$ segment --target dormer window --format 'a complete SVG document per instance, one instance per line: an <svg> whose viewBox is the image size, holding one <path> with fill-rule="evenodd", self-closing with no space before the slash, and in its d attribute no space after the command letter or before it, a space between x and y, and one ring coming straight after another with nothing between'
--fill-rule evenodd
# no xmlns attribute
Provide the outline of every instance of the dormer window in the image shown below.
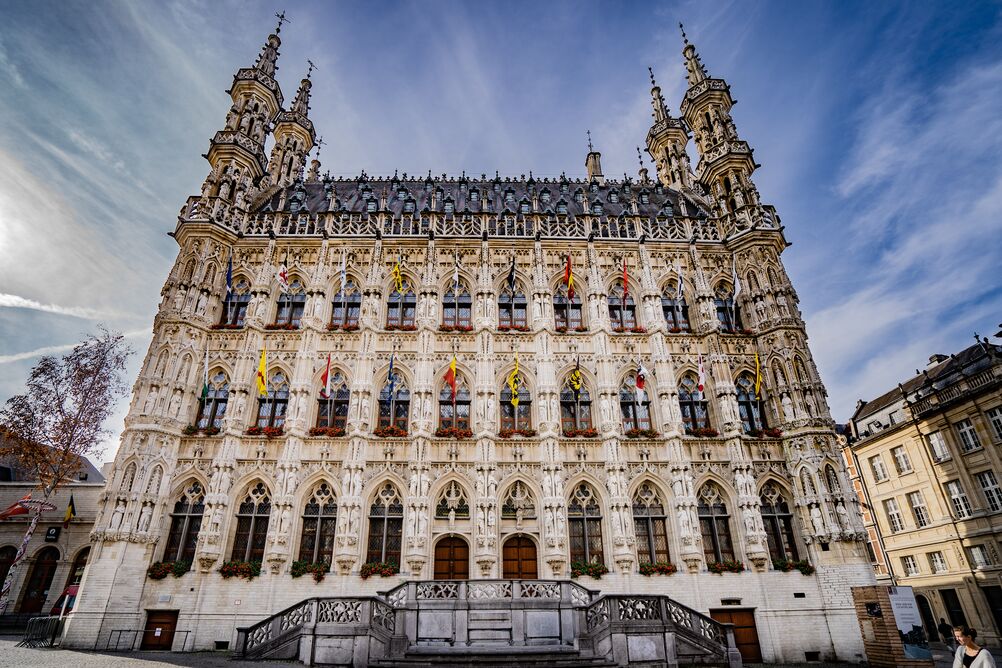
<svg viewBox="0 0 1002 668"><path fill-rule="evenodd" d="M568 207L565 201L562 200L557 203L556 209L558 214L568 214Z"/></svg>
<svg viewBox="0 0 1002 668"><path fill-rule="evenodd" d="M595 193L599 192L599 187L597 183L593 182L592 181L589 188L590 192Z"/></svg>
<svg viewBox="0 0 1002 668"><path fill-rule="evenodd" d="M569 192L569 186L566 182L562 182L560 185L560 193L565 194Z"/></svg>
<svg viewBox="0 0 1002 668"><path fill-rule="evenodd" d="M603 207L600 202L596 202L592 204L591 210L593 215L603 215Z"/></svg>
<svg viewBox="0 0 1002 668"><path fill-rule="evenodd" d="M377 208L377 203L375 199L369 199L366 206L368 212L376 212Z"/></svg>
<svg viewBox="0 0 1002 668"><path fill-rule="evenodd" d="M415 204L414 200L409 200L404 203L403 211L406 213L413 213L415 210Z"/></svg>
<svg viewBox="0 0 1002 668"><path fill-rule="evenodd" d="M583 191L579 189L575 192L574 196L574 200L578 203L582 203L584 198Z"/></svg>
<svg viewBox="0 0 1002 668"><path fill-rule="evenodd" d="M661 196L664 192L663 186L659 183L655 185L655 193Z"/></svg>
<svg viewBox="0 0 1002 668"><path fill-rule="evenodd" d="M617 191L611 191L609 194L608 199L610 203L617 203L619 200L619 196Z"/></svg>
<svg viewBox="0 0 1002 668"><path fill-rule="evenodd" d="M500 183L495 182L493 185L493 191L496 193L500 191Z"/></svg>
<svg viewBox="0 0 1002 668"><path fill-rule="evenodd" d="M640 203L643 204L648 204L650 203L649 194L646 192L642 192L640 195Z"/></svg>
<svg viewBox="0 0 1002 668"><path fill-rule="evenodd" d="M505 192L505 202L509 204L514 203L514 192L511 190L509 190Z"/></svg>
<svg viewBox="0 0 1002 668"><path fill-rule="evenodd" d="M524 214L528 214L530 209L529 205L527 202L523 202L520 206L520 213Z"/></svg>
<svg viewBox="0 0 1002 668"><path fill-rule="evenodd" d="M455 206L453 200L446 200L444 204L444 213L449 214L453 214L455 210Z"/></svg>
<svg viewBox="0 0 1002 668"><path fill-rule="evenodd" d="M551 200L551 195L549 191L547 190L543 190L540 196L542 202L545 203L549 203Z"/></svg>
<svg viewBox="0 0 1002 668"><path fill-rule="evenodd" d="M479 201L480 197L480 195L479 190L475 189L474 189L470 191L469 196L470 201L474 202Z"/></svg>
<svg viewBox="0 0 1002 668"><path fill-rule="evenodd" d="M407 195L407 191L405 188L402 188L398 189L397 194L398 199L405 199Z"/></svg>

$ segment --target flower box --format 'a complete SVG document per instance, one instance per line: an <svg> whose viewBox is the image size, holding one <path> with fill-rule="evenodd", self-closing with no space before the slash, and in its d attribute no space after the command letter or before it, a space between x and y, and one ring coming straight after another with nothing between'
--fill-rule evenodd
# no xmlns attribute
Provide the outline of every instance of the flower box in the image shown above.
<svg viewBox="0 0 1002 668"><path fill-rule="evenodd" d="M565 333L568 331L568 327L564 326L559 326L554 329L558 333Z"/></svg>
<svg viewBox="0 0 1002 668"><path fill-rule="evenodd" d="M323 581L327 572L331 569L327 562L315 563L300 560L292 562L290 573L293 578L298 578L307 573L312 574L314 581L318 583Z"/></svg>
<svg viewBox="0 0 1002 668"><path fill-rule="evenodd" d="M719 562L715 561L707 563L707 567L710 572L717 574L723 574L724 572L739 573L744 571L745 569L743 562L732 560L724 560L726 561Z"/></svg>
<svg viewBox="0 0 1002 668"><path fill-rule="evenodd" d="M498 435L501 439L508 439L517 436L532 437L537 435L537 431L530 428L522 428L518 429L501 429Z"/></svg>
<svg viewBox="0 0 1002 668"><path fill-rule="evenodd" d="M196 426L192 425L187 425L182 431L183 435L187 436L191 436L197 434L199 430Z"/></svg>
<svg viewBox="0 0 1002 668"><path fill-rule="evenodd" d="M222 564L219 571L223 578L239 577L244 578L249 580L260 575L261 569L261 563L256 561L251 562L241 561L227 561Z"/></svg>
<svg viewBox="0 0 1002 668"><path fill-rule="evenodd" d="M798 569L804 576L809 576L815 573L815 569L807 559L800 560L778 559L773 561L774 569L778 571L791 572Z"/></svg>
<svg viewBox="0 0 1002 668"><path fill-rule="evenodd" d="M180 577L189 571L191 566L191 562L178 560L180 561L157 562L151 565L147 572L149 578L155 580L160 580L166 578L168 574L176 577Z"/></svg>
<svg viewBox="0 0 1002 668"><path fill-rule="evenodd" d="M630 439L651 438L655 438L659 436L659 433L653 429L638 429L634 428L629 430L625 433L625 437Z"/></svg>
<svg viewBox="0 0 1002 668"><path fill-rule="evenodd" d="M311 436L336 437L343 437L345 434L345 429L342 427L314 427L309 430L308 434Z"/></svg>
<svg viewBox="0 0 1002 668"><path fill-rule="evenodd" d="M586 429L567 429L563 431L563 436L569 438L598 438L598 433L596 428L588 428Z"/></svg>
<svg viewBox="0 0 1002 668"><path fill-rule="evenodd" d="M412 332L417 330L417 325L404 325L388 324L384 327L386 331L395 331Z"/></svg>
<svg viewBox="0 0 1002 668"><path fill-rule="evenodd" d="M647 576L656 575L671 575L677 572L677 566L669 562L664 562L660 561L651 563L647 562L639 564L639 572L643 575Z"/></svg>
<svg viewBox="0 0 1002 668"><path fill-rule="evenodd" d="M775 428L767 428L765 429L754 429L748 432L748 435L754 438L778 438L782 436L782 430Z"/></svg>
<svg viewBox="0 0 1002 668"><path fill-rule="evenodd" d="M601 579L602 575L607 574L610 570L603 564L599 563L575 561L571 563L571 577L576 578L582 575L587 575L597 579Z"/></svg>
<svg viewBox="0 0 1002 668"><path fill-rule="evenodd" d="M678 327L672 327L668 329L668 333L677 334L682 333L682 329Z"/></svg>
<svg viewBox="0 0 1002 668"><path fill-rule="evenodd" d="M406 437L408 432L406 428L393 425L384 425L376 428L373 433L378 437Z"/></svg>
<svg viewBox="0 0 1002 668"><path fill-rule="evenodd" d="M241 329L243 326L243 324L228 323L218 323L211 326L210 329L215 330L232 330Z"/></svg>
<svg viewBox="0 0 1002 668"><path fill-rule="evenodd" d="M203 427L198 427L194 425L187 425L182 431L183 435L188 436L192 436L201 434L205 436L214 436L220 433L220 428L215 426Z"/></svg>
<svg viewBox="0 0 1002 668"><path fill-rule="evenodd" d="M472 430L468 429L462 429L454 427L439 427L435 432L436 437L463 439L472 437Z"/></svg>
<svg viewBox="0 0 1002 668"><path fill-rule="evenodd" d="M647 333L647 329L643 327L634 327L629 330L632 333L639 334L643 334Z"/></svg>
<svg viewBox="0 0 1002 668"><path fill-rule="evenodd" d="M246 429L245 434L249 436L263 436L267 438L273 438L282 436L284 433L284 427L267 427L253 426Z"/></svg>
<svg viewBox="0 0 1002 668"><path fill-rule="evenodd" d="M359 574L362 579L366 579L372 576L377 575L384 577L393 576L399 572L399 568L397 564L392 562L370 562L363 565L360 570Z"/></svg>
<svg viewBox="0 0 1002 668"><path fill-rule="evenodd" d="M337 331L352 332L360 330L358 324L349 324L345 325L334 323L328 324L326 329L329 331Z"/></svg>
<svg viewBox="0 0 1002 668"><path fill-rule="evenodd" d="M298 325L291 323L273 323L265 325L265 329L269 330L294 331L299 329Z"/></svg>
<svg viewBox="0 0 1002 668"><path fill-rule="evenodd" d="M451 333L449 332L464 333L473 332L473 327L469 325L440 325L439 330L440 332Z"/></svg>
<svg viewBox="0 0 1002 668"><path fill-rule="evenodd" d="M530 332L530 327L523 325L510 326L504 325L499 325L497 329L500 332Z"/></svg>
<svg viewBox="0 0 1002 668"><path fill-rule="evenodd" d="M717 437L719 434L717 430L707 427L700 427L702 428L686 429L685 435L703 438L710 438Z"/></svg>

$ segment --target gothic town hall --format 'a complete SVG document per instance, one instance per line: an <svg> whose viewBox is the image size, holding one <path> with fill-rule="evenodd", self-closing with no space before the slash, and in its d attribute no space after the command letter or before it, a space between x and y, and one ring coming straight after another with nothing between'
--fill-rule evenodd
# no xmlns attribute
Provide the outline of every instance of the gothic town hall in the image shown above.
<svg viewBox="0 0 1002 668"><path fill-rule="evenodd" d="M334 179L322 173L310 110L311 76L304 77L288 105L276 77L281 22L252 65L235 72L225 122L210 140L205 184L182 205L173 235L180 251L168 277L92 538L93 554L64 644L101 648L118 643L180 651L227 648L245 658L280 657L340 665L426 665L447 654L539 665L675 665L688 662L736 666L743 661L861 660L863 648L848 587L872 583L858 503L847 481L834 426L781 253L787 245L778 215L755 188L753 151L732 120L730 85L710 75L690 42L683 42L688 87L674 117L651 73L653 120L645 141L657 173L605 179L597 150L586 154L586 179L387 174ZM690 164L690 138L699 162Z"/></svg>

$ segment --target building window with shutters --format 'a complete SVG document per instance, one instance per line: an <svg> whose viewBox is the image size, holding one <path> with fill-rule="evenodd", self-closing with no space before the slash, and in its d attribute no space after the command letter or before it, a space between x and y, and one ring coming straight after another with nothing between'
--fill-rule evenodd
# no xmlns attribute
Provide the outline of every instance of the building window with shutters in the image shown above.
<svg viewBox="0 0 1002 668"><path fill-rule="evenodd" d="M273 374L267 386L268 391L266 395L258 398L258 413L256 423L257 428L283 428L289 399L289 384L283 372L279 371Z"/></svg>
<svg viewBox="0 0 1002 668"><path fill-rule="evenodd" d="M915 523L918 528L927 527L930 523L930 516L921 491L916 491L908 494L909 505L910 505Z"/></svg>
<svg viewBox="0 0 1002 668"><path fill-rule="evenodd" d="M992 429L995 441L1002 441L1002 407L996 407L985 412Z"/></svg>
<svg viewBox="0 0 1002 668"><path fill-rule="evenodd" d="M948 565L942 552L938 551L929 553L928 558L929 556L930 567L933 573L944 573L948 571Z"/></svg>
<svg viewBox="0 0 1002 668"><path fill-rule="evenodd" d="M415 326L416 297L407 280L403 278L401 290L394 289L389 295L387 305L387 312L386 329L390 330L399 329L409 329Z"/></svg>
<svg viewBox="0 0 1002 668"><path fill-rule="evenodd" d="M358 327L361 302L361 294L353 279L349 278L346 284L342 286L332 300L332 316L329 325L329 329L350 329Z"/></svg>
<svg viewBox="0 0 1002 668"><path fill-rule="evenodd" d="M983 492L986 500L987 506L992 512L997 512L1002 511L1002 489L1000 489L996 475L991 469L974 474Z"/></svg>
<svg viewBox="0 0 1002 668"><path fill-rule="evenodd" d="M278 302L278 308L274 325L280 327L299 328L304 313L306 300L305 288L299 280L295 279L290 284L288 290L280 295Z"/></svg>
<svg viewBox="0 0 1002 668"><path fill-rule="evenodd" d="M869 458L869 461L874 478L876 482L881 482L887 480L889 476L888 475L887 470L880 455L877 455Z"/></svg>
<svg viewBox="0 0 1002 668"><path fill-rule="evenodd" d="M580 432L588 432L592 430L591 403L590 395L580 375L575 377L573 371L565 381L560 393L561 419L561 426L563 434L567 436L581 435Z"/></svg>
<svg viewBox="0 0 1002 668"><path fill-rule="evenodd" d="M913 469L908 455L903 446L897 446L891 450L896 470L899 475L904 474L911 473Z"/></svg>
<svg viewBox="0 0 1002 668"><path fill-rule="evenodd" d="M947 460L951 458L946 444L941 432L937 431L931 433L927 436L927 440L931 456L935 462L939 463Z"/></svg>
<svg viewBox="0 0 1002 668"><path fill-rule="evenodd" d="M904 530L903 517L896 499L891 498L883 502L888 523L891 531L896 533Z"/></svg>
<svg viewBox="0 0 1002 668"><path fill-rule="evenodd" d="M901 562L904 573L907 576L915 576L919 574L919 568L916 559L911 555L901 556Z"/></svg>

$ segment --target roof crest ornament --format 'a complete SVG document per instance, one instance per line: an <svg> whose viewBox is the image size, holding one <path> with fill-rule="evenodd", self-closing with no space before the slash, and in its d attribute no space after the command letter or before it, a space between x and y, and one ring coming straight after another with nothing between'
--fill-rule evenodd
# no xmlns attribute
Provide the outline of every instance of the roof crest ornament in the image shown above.
<svg viewBox="0 0 1002 668"><path fill-rule="evenodd" d="M283 23L291 23L291 19L286 18L286 14L283 9L280 13L276 13L275 16L278 20L278 23L274 33L279 34Z"/></svg>

